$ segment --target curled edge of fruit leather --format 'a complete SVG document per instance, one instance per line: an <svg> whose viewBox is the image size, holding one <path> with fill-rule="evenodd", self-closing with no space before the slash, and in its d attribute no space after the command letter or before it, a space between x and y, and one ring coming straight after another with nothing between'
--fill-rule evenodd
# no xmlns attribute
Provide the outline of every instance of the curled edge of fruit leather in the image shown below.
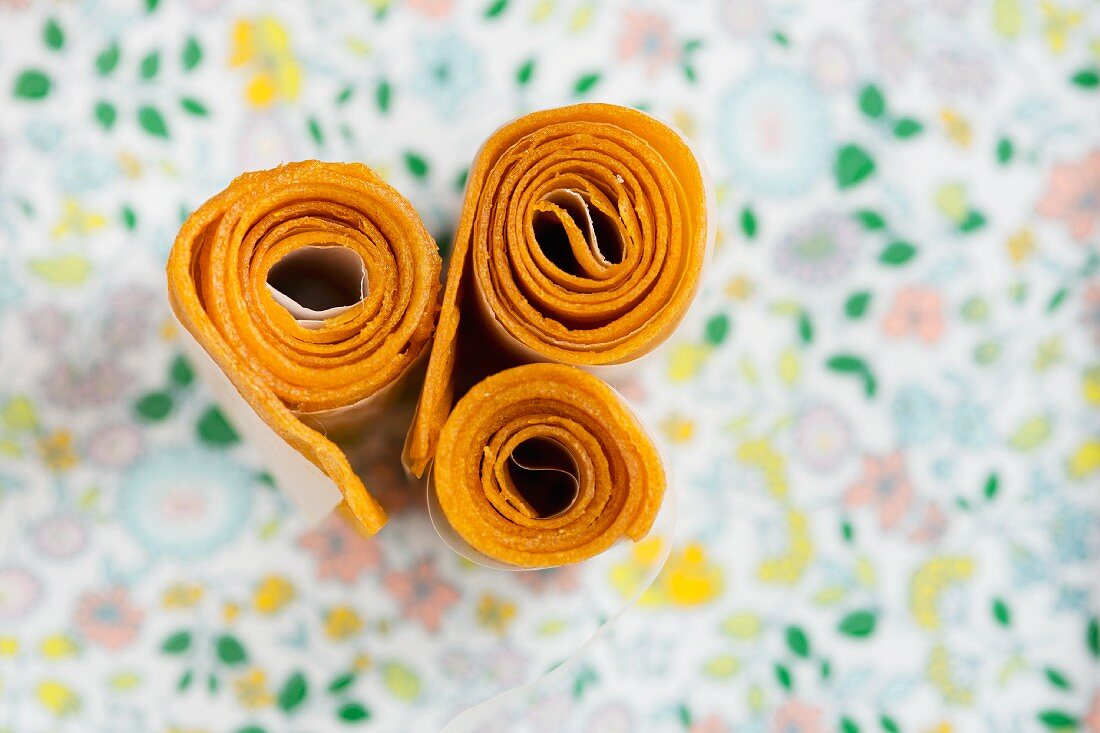
<svg viewBox="0 0 1100 733"><path fill-rule="evenodd" d="M535 363L504 370L481 381L460 399L442 431L429 487L452 530L473 550L508 567L545 568L575 563L597 555L623 538L639 541L650 531L666 493L666 474L655 443L623 398L600 379L578 368L561 364ZM529 502L510 469L518 447L532 441L552 441L571 457L572 496L550 516L544 516ZM458 549L441 534L446 542L470 560L500 568Z"/></svg>
<svg viewBox="0 0 1100 733"><path fill-rule="evenodd" d="M376 533L386 521L385 512L354 472L344 452L328 435L369 420L429 345L438 305L440 262L438 248L409 202L365 165L306 161L241 175L187 218L176 238L166 266L170 306L185 332L184 344L237 427L264 452L275 478L307 512L332 509L327 497L341 498L364 532ZM272 268L290 253L309 248L346 248L362 258L364 280L360 300L318 321L303 325L267 281Z"/></svg>
<svg viewBox="0 0 1100 733"><path fill-rule="evenodd" d="M665 341L686 314L698 289L714 239L713 198L701 162L681 133L643 112L610 104L580 104L528 114L499 128L482 146L471 169L448 271L441 310L423 388L404 451L404 463L413 474L421 477L434 457L455 397L460 320L482 317L501 345L523 361L551 361L598 369L639 359ZM559 221L579 275L564 271L551 262L535 240L534 217ZM617 263L597 246L599 233L615 238ZM566 211L569 197L584 199L584 223ZM604 225L598 233L590 226L598 218Z"/></svg>

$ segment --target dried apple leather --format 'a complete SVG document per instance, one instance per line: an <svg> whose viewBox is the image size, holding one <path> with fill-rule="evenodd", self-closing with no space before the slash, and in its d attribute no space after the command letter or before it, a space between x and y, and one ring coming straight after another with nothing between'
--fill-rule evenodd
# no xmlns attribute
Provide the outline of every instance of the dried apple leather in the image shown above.
<svg viewBox="0 0 1100 733"><path fill-rule="evenodd" d="M608 104L583 104L528 114L500 128L482 146L471 169L448 270L439 322L418 407L406 444L405 463L415 475L421 475L434 455L439 435L456 399L471 381L515 363L549 361L588 367L629 362L651 351L668 337L685 314L697 290L709 243L708 194L700 167L689 146L676 131L640 111Z"/></svg>
<svg viewBox="0 0 1100 733"><path fill-rule="evenodd" d="M326 436L331 430L344 430L371 418L380 398L390 393L429 344L437 309L441 263L437 247L408 201L364 165L306 161L242 175L199 208L184 223L174 243L167 266L169 300L177 319L260 419L335 484L351 512L368 532L376 532L385 522L385 512L354 473L343 450Z"/></svg>

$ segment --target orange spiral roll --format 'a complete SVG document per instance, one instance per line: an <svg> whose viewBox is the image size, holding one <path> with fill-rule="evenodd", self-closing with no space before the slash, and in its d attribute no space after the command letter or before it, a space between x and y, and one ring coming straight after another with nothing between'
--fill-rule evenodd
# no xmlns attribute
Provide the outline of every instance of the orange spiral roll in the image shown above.
<svg viewBox="0 0 1100 733"><path fill-rule="evenodd" d="M391 393L429 345L437 312L441 263L437 247L408 201L364 165L306 161L242 175L195 211L182 225L167 264L169 299L176 318L226 376L245 401L268 426L332 480L365 530L374 533L385 523L385 512L352 471L345 453L326 435L360 425L375 415L381 398Z"/></svg>

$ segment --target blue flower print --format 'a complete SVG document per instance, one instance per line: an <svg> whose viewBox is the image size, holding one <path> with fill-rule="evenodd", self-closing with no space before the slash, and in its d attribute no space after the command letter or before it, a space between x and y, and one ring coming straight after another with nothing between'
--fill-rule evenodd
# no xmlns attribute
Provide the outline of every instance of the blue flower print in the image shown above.
<svg viewBox="0 0 1100 733"><path fill-rule="evenodd" d="M205 555L231 542L243 527L250 514L254 477L251 472L222 453L189 446L164 448L150 453L136 463L124 477L118 498L118 513L123 524L136 539L152 553L177 558L193 558Z"/></svg>
<svg viewBox="0 0 1100 733"><path fill-rule="evenodd" d="M829 164L830 140L827 109L821 92L810 78L792 71L767 68L752 75L729 91L719 102L717 129L718 143L736 181L756 193L779 196L791 196L807 191L826 170Z"/></svg>
<svg viewBox="0 0 1100 733"><path fill-rule="evenodd" d="M438 38L423 38L417 43L419 66L411 84L412 89L435 104L440 117L448 119L456 116L468 95L478 88L481 81L481 61L476 51L458 36L453 34Z"/></svg>

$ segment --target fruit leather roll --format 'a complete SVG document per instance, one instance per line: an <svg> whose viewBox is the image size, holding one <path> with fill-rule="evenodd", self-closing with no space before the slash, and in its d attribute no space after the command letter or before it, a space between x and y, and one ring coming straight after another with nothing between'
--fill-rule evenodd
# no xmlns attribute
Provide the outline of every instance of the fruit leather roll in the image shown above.
<svg viewBox="0 0 1100 733"><path fill-rule="evenodd" d="M421 476L434 457L435 494L450 524L466 543L489 558L526 567L571 563L599 552L623 536L638 539L648 532L665 487L665 475L647 434L616 393L587 372L636 360L661 344L681 321L696 293L713 238L710 195L697 159L680 134L640 111L604 104L584 104L532 113L498 129L482 147L471 168L447 276L439 322L416 415L407 438L404 459L411 472ZM530 498L545 493L545 483L555 486L553 500ZM538 370L520 365L549 362Z"/></svg>
<svg viewBox="0 0 1100 733"><path fill-rule="evenodd" d="M408 201L364 165L306 161L242 175L195 211L182 225L167 264L169 303L188 336L183 342L237 427L263 454L272 474L311 519L321 516L342 500L367 531L376 532L385 522L385 512L352 470L345 452L333 439L359 432L375 419L427 349L437 314L441 263L437 247Z"/></svg>

